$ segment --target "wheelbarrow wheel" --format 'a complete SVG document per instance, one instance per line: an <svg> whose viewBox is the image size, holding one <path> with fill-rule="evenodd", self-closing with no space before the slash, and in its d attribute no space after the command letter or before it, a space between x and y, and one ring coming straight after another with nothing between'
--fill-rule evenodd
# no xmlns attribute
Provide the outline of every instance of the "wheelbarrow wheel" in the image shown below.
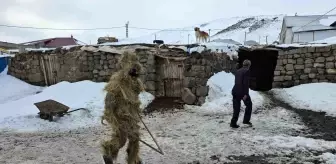
<svg viewBox="0 0 336 164"><path fill-rule="evenodd" d="M39 113L40 118L45 120L48 119L47 115L43 113Z"/></svg>
<svg viewBox="0 0 336 164"><path fill-rule="evenodd" d="M53 115L51 114L48 115L48 119L51 123L53 120Z"/></svg>

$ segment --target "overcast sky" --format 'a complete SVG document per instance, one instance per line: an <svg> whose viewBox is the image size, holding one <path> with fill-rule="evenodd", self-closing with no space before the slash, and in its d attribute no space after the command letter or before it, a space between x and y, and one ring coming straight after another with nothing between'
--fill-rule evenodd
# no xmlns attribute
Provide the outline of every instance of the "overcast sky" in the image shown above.
<svg viewBox="0 0 336 164"><path fill-rule="evenodd" d="M130 26L149 28L159 28L159 29L184 27L207 22L215 19L239 16L268 15L282 14L293 15L297 12L299 14L323 14L336 5L335 0L234 0L230 1L226 0L1 0L0 20L0 24L23 26L28 26L54 28L86 28L107 27L124 26L127 21L130 21ZM69 37L72 33L74 37L87 43L96 44L98 36L104 36L108 35L123 38L125 37L125 29L100 30L96 31L64 31L42 30L23 29L0 27L0 41L14 42L18 43L52 37ZM154 32L154 31L130 29L130 37L135 37ZM332 14L336 14L335 10Z"/></svg>

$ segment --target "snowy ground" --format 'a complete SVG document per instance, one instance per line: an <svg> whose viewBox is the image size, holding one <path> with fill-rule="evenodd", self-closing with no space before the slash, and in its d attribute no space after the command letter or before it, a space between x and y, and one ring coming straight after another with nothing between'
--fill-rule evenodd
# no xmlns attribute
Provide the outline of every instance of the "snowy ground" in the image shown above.
<svg viewBox="0 0 336 164"><path fill-rule="evenodd" d="M328 115L336 117L336 84L330 83L313 83L311 84L304 84L290 88L286 89L276 89L274 90L277 97L284 101L288 103L292 106L296 108L308 109L319 112L326 112L327 114Z"/></svg>
<svg viewBox="0 0 336 164"><path fill-rule="evenodd" d="M230 93L233 83L233 75L222 72L213 76L208 82L211 90L205 104L201 107L187 106L182 110L163 113L154 113L145 117L144 120L164 151L165 155L161 155L141 144L141 155L145 163L176 164L197 161L201 163L211 163L240 160L237 156L258 156L274 163L306 162L319 161L323 163L335 163L336 141L326 141L296 136L308 129L294 112L279 107L269 108L268 106L270 99L257 92L250 91L253 102L254 111L252 116L253 128L243 127L234 131L229 127L232 111L231 97ZM110 135L102 125L101 127L99 117L102 113L104 94L102 90L104 83L95 83L87 81L73 83L63 82L43 89L39 88L42 92L37 94L32 93L15 99L3 97L3 102L0 106L1 115L0 120L0 127L2 131L0 135L0 163L42 164L55 163L86 163L99 164L103 162L99 148L100 141ZM90 110L77 112L59 119L54 122L45 121L36 117L37 109L33 103L51 98L67 105L73 109L83 107ZM19 82L19 80L11 78L7 75L1 75L0 79L5 81L3 88ZM148 93L144 93L140 95L143 108L154 98ZM143 134L142 138L154 146L149 135L142 129ZM301 90L291 91L287 89L283 91L277 90L279 94L302 92ZM125 156L124 147L117 161L122 164ZM11 92L1 94L12 96L15 90L21 87L13 87ZM312 100L306 97L296 100ZM26 84L19 84L22 86L33 87ZM324 92L330 93L330 89ZM287 156L293 155L292 159ZM311 86L302 86L306 88ZM241 116L239 122L241 123Z"/></svg>

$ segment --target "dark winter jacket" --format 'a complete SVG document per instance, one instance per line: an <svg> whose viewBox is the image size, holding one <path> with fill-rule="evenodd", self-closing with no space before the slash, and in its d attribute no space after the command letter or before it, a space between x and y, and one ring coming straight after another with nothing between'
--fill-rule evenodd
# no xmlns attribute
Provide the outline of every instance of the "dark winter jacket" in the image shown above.
<svg viewBox="0 0 336 164"><path fill-rule="evenodd" d="M235 73L235 82L234 86L232 90L232 95L240 99L244 97L244 95L249 95L249 83L250 73L249 69L243 67L243 68L238 69Z"/></svg>

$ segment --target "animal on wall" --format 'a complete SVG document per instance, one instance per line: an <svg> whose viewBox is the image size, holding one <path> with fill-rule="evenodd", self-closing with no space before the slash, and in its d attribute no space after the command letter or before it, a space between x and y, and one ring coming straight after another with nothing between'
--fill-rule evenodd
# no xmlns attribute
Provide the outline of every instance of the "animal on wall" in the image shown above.
<svg viewBox="0 0 336 164"><path fill-rule="evenodd" d="M196 38L196 42L198 43L203 42L207 42L208 38L209 38L209 34L207 32L203 31L201 31L199 27L195 27L194 29Z"/></svg>

